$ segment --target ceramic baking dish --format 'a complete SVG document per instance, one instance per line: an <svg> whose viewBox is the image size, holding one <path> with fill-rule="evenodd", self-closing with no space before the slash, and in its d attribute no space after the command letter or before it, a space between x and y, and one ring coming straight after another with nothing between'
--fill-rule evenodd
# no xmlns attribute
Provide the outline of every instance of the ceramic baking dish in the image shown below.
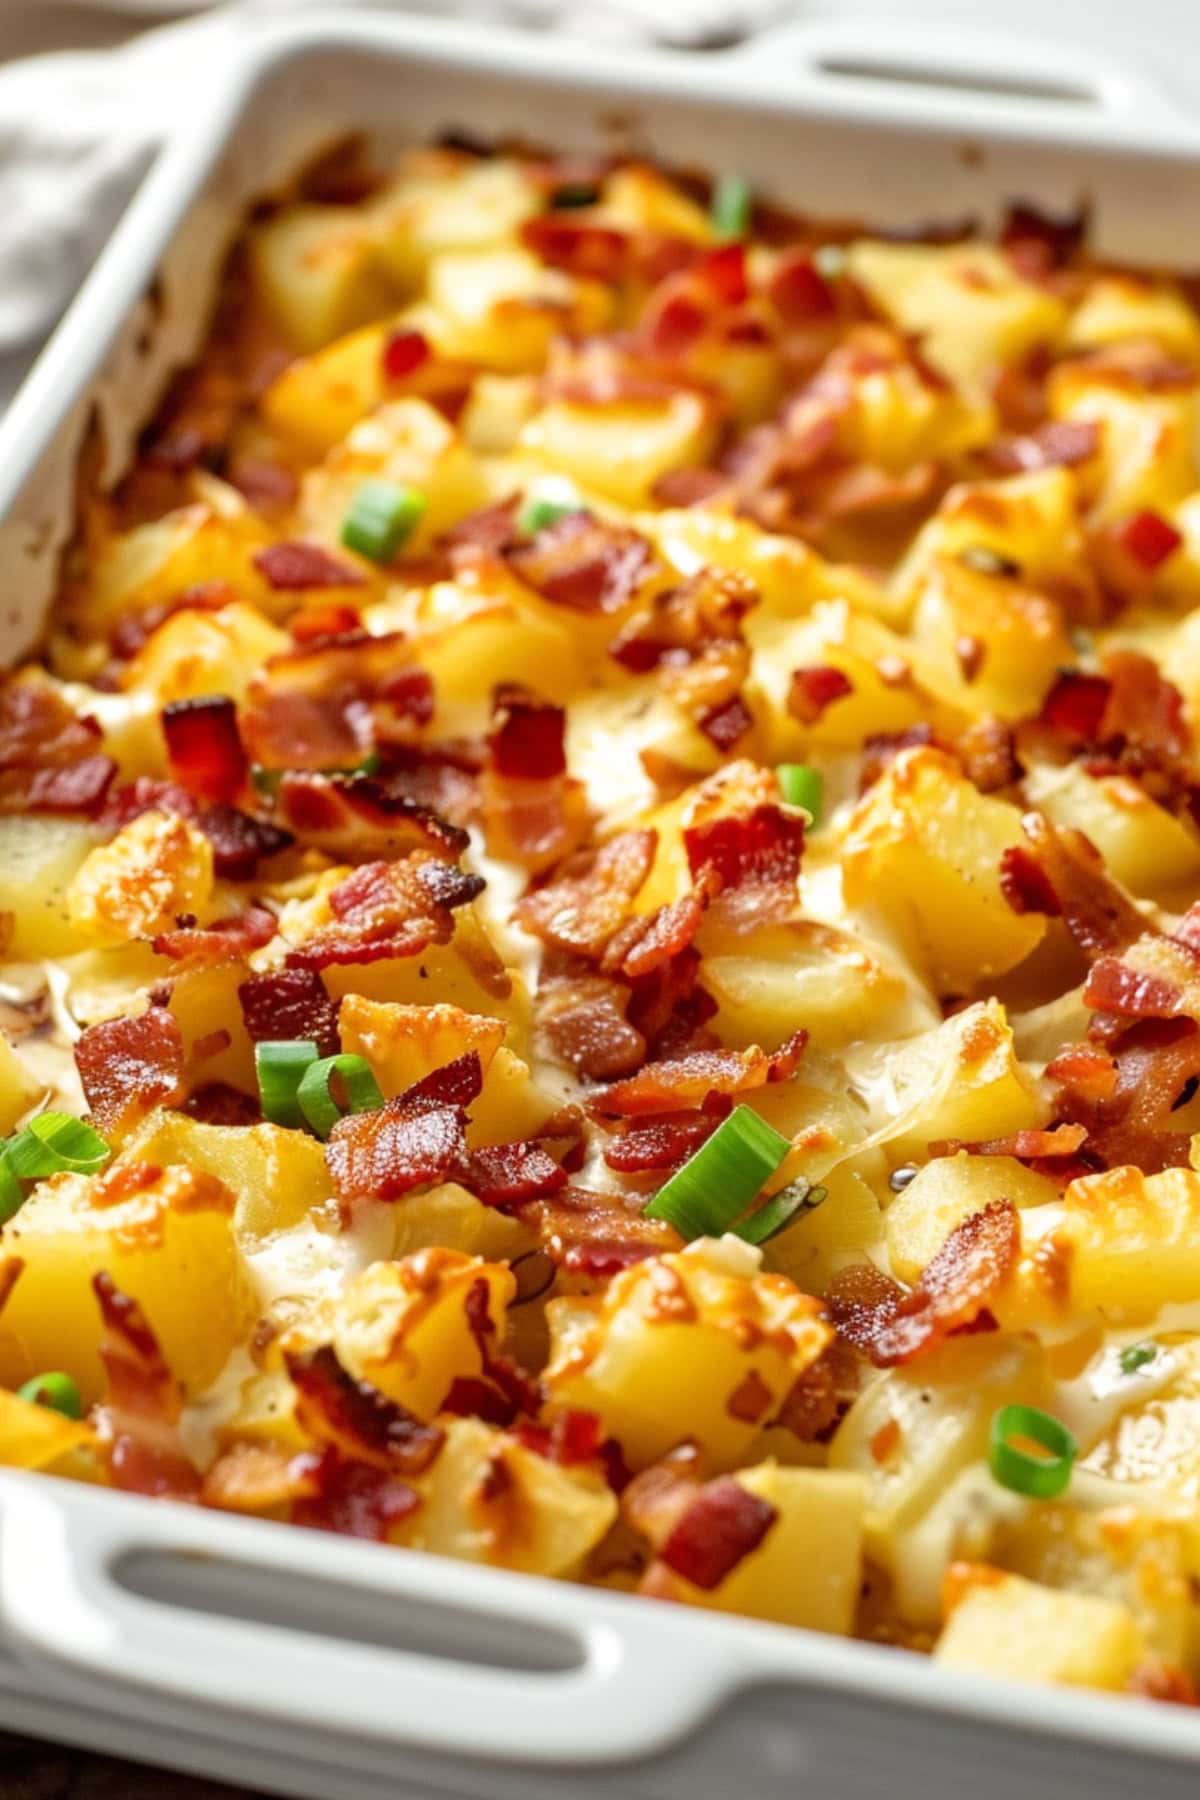
<svg viewBox="0 0 1200 1800"><path fill-rule="evenodd" d="M967 1781L979 1800L1030 1792L1066 1800L1193 1795L1200 1765L1200 1717L1186 1710L972 1679L905 1654L5 1471L0 1476L0 1724L320 1800L488 1795L493 1800L602 1796L791 1799L806 1780L837 1800L958 1792ZM674 163L735 168L781 199L894 224L992 214L1016 196L1055 210L1088 198L1101 252L1178 262L1183 223L1200 208L1200 133L1132 75L1097 58L1034 53L990 34L886 39L873 30L791 27L730 52L638 58L427 23L315 17L262 37L157 167L0 430L0 625L6 657L18 656L39 634L71 516L75 461L88 422L99 416L109 478L117 477L168 373L198 347L223 251L247 203L336 136L364 128L385 148L459 125L481 136L521 133L564 148L633 143Z"/></svg>

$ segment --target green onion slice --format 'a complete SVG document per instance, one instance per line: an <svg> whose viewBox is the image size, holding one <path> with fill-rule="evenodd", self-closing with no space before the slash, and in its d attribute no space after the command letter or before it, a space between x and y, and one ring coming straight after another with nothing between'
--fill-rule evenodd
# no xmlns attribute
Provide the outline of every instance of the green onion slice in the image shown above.
<svg viewBox="0 0 1200 1800"><path fill-rule="evenodd" d="M111 1155L110 1147L90 1125L70 1115L59 1112L45 1112L34 1118L4 1149L4 1161L10 1173L20 1180L33 1180L64 1171L91 1174L99 1170Z"/></svg>
<svg viewBox="0 0 1200 1800"><path fill-rule="evenodd" d="M319 1050L315 1042L304 1040L265 1040L255 1044L255 1063L263 1114L271 1123L290 1128L303 1128L304 1120L297 1098L298 1090L305 1071L318 1060Z"/></svg>
<svg viewBox="0 0 1200 1800"><path fill-rule="evenodd" d="M579 182L565 184L555 189L550 197L549 204L551 210L571 210L589 207L597 204L600 198L600 191L594 184Z"/></svg>
<svg viewBox="0 0 1200 1800"><path fill-rule="evenodd" d="M283 777L284 771L255 764L250 768L250 781L257 792L267 798L274 798L278 795Z"/></svg>
<svg viewBox="0 0 1200 1800"><path fill-rule="evenodd" d="M703 1236L719 1236L731 1228L790 1150L792 1144L745 1104L737 1106L700 1148L671 1176L646 1207L646 1216L668 1220L688 1241Z"/></svg>
<svg viewBox="0 0 1200 1800"><path fill-rule="evenodd" d="M732 1228L736 1235L755 1245L762 1245L794 1221L802 1214L815 1209L827 1196L827 1188L811 1185L806 1179L800 1178L764 1201L762 1205Z"/></svg>
<svg viewBox="0 0 1200 1800"><path fill-rule="evenodd" d="M1044 1411L1019 1404L1011 1404L999 1409L992 1418L989 1447L989 1466L994 1479L1001 1485L1024 1496L1051 1500L1063 1493L1068 1485L1078 1450L1077 1440L1063 1423ZM1022 1447L1013 1440L1026 1439L1046 1454L1041 1455Z"/></svg>
<svg viewBox="0 0 1200 1800"><path fill-rule="evenodd" d="M4 1150L0 1147L0 1224L6 1223L17 1214L24 1202L25 1194L18 1179L9 1165Z"/></svg>
<svg viewBox="0 0 1200 1800"><path fill-rule="evenodd" d="M784 763L776 767L776 776L782 797L787 804L802 808L809 813L813 826L820 821L823 803L823 778L817 769L805 764Z"/></svg>
<svg viewBox="0 0 1200 1800"><path fill-rule="evenodd" d="M1120 1351L1118 1361L1123 1374L1132 1375L1156 1359L1158 1352L1158 1345L1143 1341L1126 1346Z"/></svg>
<svg viewBox="0 0 1200 1800"><path fill-rule="evenodd" d="M313 1061L303 1072L296 1095L300 1110L306 1122L318 1136L327 1138L335 1125L345 1114L374 1110L384 1105L384 1098L369 1063L360 1054L345 1053ZM344 1088L347 1104L343 1107L334 1096L331 1085L336 1076Z"/></svg>
<svg viewBox="0 0 1200 1800"><path fill-rule="evenodd" d="M557 502L544 498L532 498L526 504L518 517L518 528L523 534L532 535L556 523L562 518L582 510L577 502Z"/></svg>
<svg viewBox="0 0 1200 1800"><path fill-rule="evenodd" d="M752 207L752 196L750 184L744 177L736 175L722 175L713 190L710 214L713 226L722 239L737 239L746 235L750 222Z"/></svg>
<svg viewBox="0 0 1200 1800"><path fill-rule="evenodd" d="M369 479L359 486L342 523L341 540L345 546L376 562L388 563L419 523L427 508L427 497L416 489L379 479Z"/></svg>
<svg viewBox="0 0 1200 1800"><path fill-rule="evenodd" d="M34 1377L24 1383L17 1391L22 1399L55 1411L72 1420L80 1420L83 1416L83 1405L78 1385L70 1375L60 1371L50 1371Z"/></svg>

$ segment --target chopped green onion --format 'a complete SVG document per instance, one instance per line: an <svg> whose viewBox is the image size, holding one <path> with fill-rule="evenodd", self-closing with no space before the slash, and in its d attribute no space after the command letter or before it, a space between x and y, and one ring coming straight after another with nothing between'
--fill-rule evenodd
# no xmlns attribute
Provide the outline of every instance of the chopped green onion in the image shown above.
<svg viewBox="0 0 1200 1800"><path fill-rule="evenodd" d="M12 1175L21 1180L33 1180L64 1171L91 1174L99 1170L111 1155L110 1147L91 1126L81 1120L60 1112L46 1112L36 1117L4 1147L4 1161Z"/></svg>
<svg viewBox="0 0 1200 1800"><path fill-rule="evenodd" d="M532 535L555 524L561 519L581 510L577 502L558 502L543 498L533 498L528 501L519 516L518 527L523 534Z"/></svg>
<svg viewBox="0 0 1200 1800"><path fill-rule="evenodd" d="M24 1202L25 1194L18 1179L9 1165L3 1147L0 1147L0 1224L6 1223L17 1214Z"/></svg>
<svg viewBox="0 0 1200 1800"><path fill-rule="evenodd" d="M1076 1439L1063 1423L1046 1412L1017 1403L1000 1408L990 1422L989 1465L994 1479L1001 1485L1019 1494L1035 1498L1052 1499L1063 1493L1068 1485L1078 1450ZM1018 1446L1013 1439L1027 1439L1046 1454L1041 1456Z"/></svg>
<svg viewBox="0 0 1200 1800"><path fill-rule="evenodd" d="M764 1201L762 1205L732 1228L736 1235L755 1245L762 1245L794 1221L799 1214L812 1211L827 1198L827 1188L813 1185L801 1177Z"/></svg>
<svg viewBox="0 0 1200 1800"><path fill-rule="evenodd" d="M818 247L812 257L813 266L824 281L828 282L840 279L845 272L847 264L847 251L843 244L830 243Z"/></svg>
<svg viewBox="0 0 1200 1800"><path fill-rule="evenodd" d="M600 197L598 188L592 184L580 182L565 184L556 189L550 197L549 205L552 210L578 209L591 206L597 203Z"/></svg>
<svg viewBox="0 0 1200 1800"><path fill-rule="evenodd" d="M376 748L369 752L358 762L345 769L330 770L329 773L345 774L363 776L372 776L378 773L382 760L381 754Z"/></svg>
<svg viewBox="0 0 1200 1800"><path fill-rule="evenodd" d="M350 765L333 766L313 771L318 774L330 776L374 775L379 771L382 759L379 751L373 749L359 761ZM286 771L266 768L257 764L251 766L250 779L255 789L266 798L277 798Z"/></svg>
<svg viewBox="0 0 1200 1800"><path fill-rule="evenodd" d="M347 547L378 563L388 563L419 523L427 508L427 497L416 489L379 479L368 479L358 487L342 523L341 541Z"/></svg>
<svg viewBox="0 0 1200 1800"><path fill-rule="evenodd" d="M802 808L809 813L813 826L819 824L823 803L823 778L818 770L808 765L786 763L777 766L776 773L778 783L783 799L787 804Z"/></svg>
<svg viewBox="0 0 1200 1800"><path fill-rule="evenodd" d="M1132 1375L1142 1368L1156 1359L1158 1352L1158 1345L1144 1341L1129 1345L1121 1350L1118 1360L1122 1373Z"/></svg>
<svg viewBox="0 0 1200 1800"><path fill-rule="evenodd" d="M300 1081L296 1097L305 1121L319 1137L327 1138L335 1125L345 1114L374 1110L384 1105L384 1098L369 1063L361 1055L345 1053L313 1061L305 1070ZM331 1084L336 1075L344 1089L347 1103L344 1108L333 1095Z"/></svg>
<svg viewBox="0 0 1200 1800"><path fill-rule="evenodd" d="M58 1371L52 1371L33 1377L16 1390L22 1399L55 1411L72 1420L82 1420L83 1408L79 1388L71 1375Z"/></svg>
<svg viewBox="0 0 1200 1800"><path fill-rule="evenodd" d="M251 782L258 793L268 798L276 798L282 782L284 771L265 767L261 765L255 764L251 766L250 775Z"/></svg>
<svg viewBox="0 0 1200 1800"><path fill-rule="evenodd" d="M268 1121L289 1128L302 1129L305 1121L296 1097L304 1072L318 1060L319 1050L315 1042L304 1040L266 1040L255 1044L255 1063L263 1114Z"/></svg>
<svg viewBox="0 0 1200 1800"><path fill-rule="evenodd" d="M710 214L713 225L719 236L725 239L737 239L745 236L749 227L752 209L752 194L750 184L744 177L736 175L724 175L719 178L712 195Z"/></svg>
<svg viewBox="0 0 1200 1800"><path fill-rule="evenodd" d="M737 1106L701 1147L671 1176L646 1207L645 1216L667 1220L688 1240L704 1236L721 1236L742 1215L790 1150L792 1144L745 1104Z"/></svg>

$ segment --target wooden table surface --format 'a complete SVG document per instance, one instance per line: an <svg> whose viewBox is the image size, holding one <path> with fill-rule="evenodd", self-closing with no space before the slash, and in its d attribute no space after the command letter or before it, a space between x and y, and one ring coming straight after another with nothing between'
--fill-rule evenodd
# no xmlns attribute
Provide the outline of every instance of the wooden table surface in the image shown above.
<svg viewBox="0 0 1200 1800"><path fill-rule="evenodd" d="M268 1800L264 1795L197 1778L187 1777L110 1758L0 1733L0 1795L3 1800Z"/></svg>

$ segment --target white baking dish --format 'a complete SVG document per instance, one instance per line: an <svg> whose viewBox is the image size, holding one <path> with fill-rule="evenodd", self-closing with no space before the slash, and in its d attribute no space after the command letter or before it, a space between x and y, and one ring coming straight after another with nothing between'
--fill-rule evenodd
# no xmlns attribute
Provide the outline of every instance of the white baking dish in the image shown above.
<svg viewBox="0 0 1200 1800"><path fill-rule="evenodd" d="M977 1680L898 1653L3 1471L0 1475L0 1723L321 1800L486 1795L495 1800L601 1796L790 1799L807 1779L835 1800L958 1792L968 1781L977 1800L1193 1794L1200 1765L1200 1717L1182 1710ZM792 27L730 53L637 58L434 25L340 16L265 35L222 91L200 94L202 119L165 155L0 430L0 624L8 657L35 641L70 521L75 457L94 408L103 422L108 475L117 476L168 372L198 346L223 249L246 203L331 138L359 126L386 142L421 140L451 125L577 147L630 138L671 162L738 168L765 190L817 211L857 214L889 224L994 212L1013 196L1061 209L1088 195L1100 248L1133 259L1179 260L1185 219L1200 215L1200 134L1128 72L972 35L883 42L877 32Z"/></svg>

